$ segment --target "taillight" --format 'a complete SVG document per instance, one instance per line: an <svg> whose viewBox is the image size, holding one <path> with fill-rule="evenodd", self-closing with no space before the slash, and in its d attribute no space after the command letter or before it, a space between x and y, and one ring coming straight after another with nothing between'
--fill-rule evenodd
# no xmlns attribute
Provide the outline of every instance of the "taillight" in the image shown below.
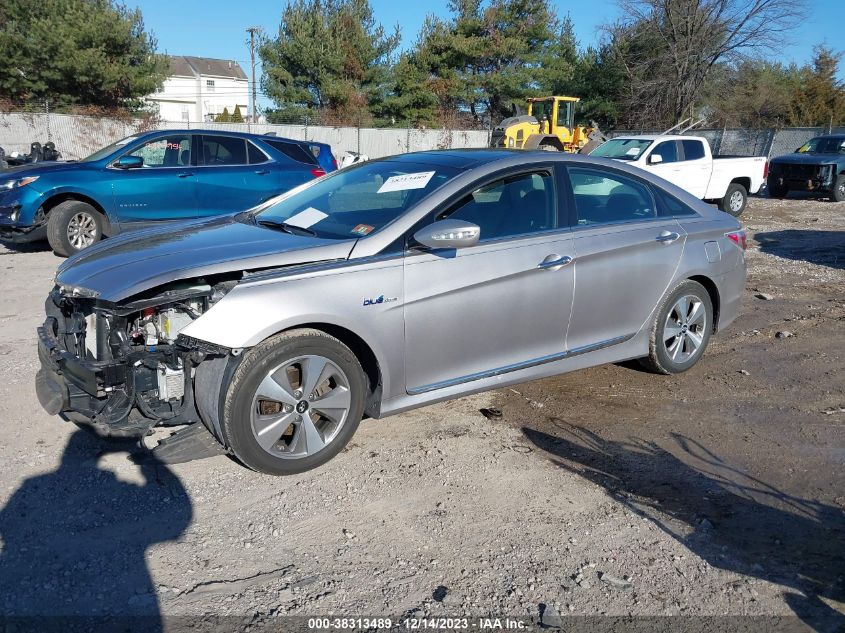
<svg viewBox="0 0 845 633"><path fill-rule="evenodd" d="M745 252L747 249L747 235L745 230L740 230L738 231L726 233L726 236Z"/></svg>
<svg viewBox="0 0 845 633"><path fill-rule="evenodd" d="M768 178L769 170L769 164L767 159L764 163L763 178L766 179Z"/></svg>
<svg viewBox="0 0 845 633"><path fill-rule="evenodd" d="M326 171L321 168L312 168L311 171L312 176L316 178L322 177L322 176L326 175Z"/></svg>

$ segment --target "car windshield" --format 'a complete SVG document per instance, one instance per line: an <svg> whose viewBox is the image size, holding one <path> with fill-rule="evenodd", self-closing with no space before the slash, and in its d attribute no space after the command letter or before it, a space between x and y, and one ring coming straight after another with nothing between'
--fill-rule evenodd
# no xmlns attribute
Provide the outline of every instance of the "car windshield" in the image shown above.
<svg viewBox="0 0 845 633"><path fill-rule="evenodd" d="M255 222L271 227L276 226L284 230L304 231L322 237L343 239L367 236L379 230L400 216L412 206L458 174L458 170L438 165L429 165L396 161L373 161L339 171L294 191L259 209L251 215Z"/></svg>
<svg viewBox="0 0 845 633"><path fill-rule="evenodd" d="M840 154L845 154L845 137L815 137L797 150L798 153Z"/></svg>
<svg viewBox="0 0 845 633"><path fill-rule="evenodd" d="M79 162L93 162L106 157L137 139L138 135L133 135L115 142L97 151L83 159Z"/></svg>
<svg viewBox="0 0 845 633"><path fill-rule="evenodd" d="M636 160L654 141L645 139L616 138L608 141L598 147L590 153L591 155L615 159L628 160Z"/></svg>

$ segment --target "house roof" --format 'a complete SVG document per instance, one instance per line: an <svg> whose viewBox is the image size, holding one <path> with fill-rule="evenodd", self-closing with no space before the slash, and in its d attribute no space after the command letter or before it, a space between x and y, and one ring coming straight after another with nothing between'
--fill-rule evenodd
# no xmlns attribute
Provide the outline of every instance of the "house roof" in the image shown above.
<svg viewBox="0 0 845 633"><path fill-rule="evenodd" d="M193 77L204 75L246 80L247 76L237 61L190 56L175 56L170 56L170 76Z"/></svg>

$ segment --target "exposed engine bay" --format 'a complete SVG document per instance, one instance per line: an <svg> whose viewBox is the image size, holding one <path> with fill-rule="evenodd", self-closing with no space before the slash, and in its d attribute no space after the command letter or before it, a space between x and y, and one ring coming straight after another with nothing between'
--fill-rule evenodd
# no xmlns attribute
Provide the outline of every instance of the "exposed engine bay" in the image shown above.
<svg viewBox="0 0 845 633"><path fill-rule="evenodd" d="M194 398L193 379L198 365L210 356L226 356L231 351L179 335L181 331L223 297L237 282L233 280L216 280L211 283L201 280L170 284L147 296L140 296L120 305L76 294L72 288L55 287L46 303L47 318L39 332L42 367L37 379L37 388L42 405L55 414L61 413L74 422L90 424L103 435L135 437L143 436L155 425L191 424L200 420Z"/></svg>

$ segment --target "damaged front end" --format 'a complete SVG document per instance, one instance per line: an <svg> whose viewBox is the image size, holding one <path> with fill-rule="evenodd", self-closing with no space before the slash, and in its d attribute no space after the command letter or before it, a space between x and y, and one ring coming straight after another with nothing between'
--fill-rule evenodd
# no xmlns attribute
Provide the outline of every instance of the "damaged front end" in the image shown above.
<svg viewBox="0 0 845 633"><path fill-rule="evenodd" d="M208 358L226 357L231 350L181 336L180 332L222 298L236 282L226 280L213 282L176 283L120 304L100 300L95 293L79 288L56 286L46 301L46 321L38 328L40 368L36 380L36 391L42 407L52 415L58 414L71 421L92 426L101 435L124 437L142 437L157 425L180 425L201 422L195 402L193 380L197 366Z"/></svg>

